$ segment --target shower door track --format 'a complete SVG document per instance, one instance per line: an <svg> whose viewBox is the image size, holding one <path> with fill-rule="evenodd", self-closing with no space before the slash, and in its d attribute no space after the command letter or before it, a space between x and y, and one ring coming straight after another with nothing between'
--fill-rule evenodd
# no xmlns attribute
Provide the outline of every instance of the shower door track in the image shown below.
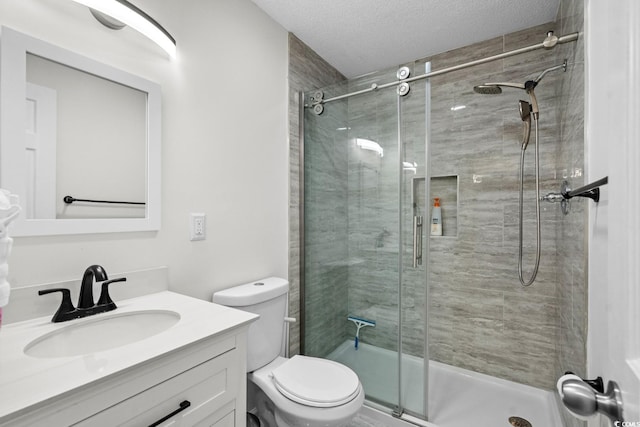
<svg viewBox="0 0 640 427"><path fill-rule="evenodd" d="M544 42L513 50L457 65L425 73L417 76L379 85L374 83L369 88L337 96L331 98L315 100L311 105L304 104L305 107L311 107L320 104L324 104L382 89L394 87L401 83L407 83L437 76L482 64L541 49L552 49L558 44L562 44L576 41L579 33L575 32L559 37L555 45L549 46Z"/></svg>

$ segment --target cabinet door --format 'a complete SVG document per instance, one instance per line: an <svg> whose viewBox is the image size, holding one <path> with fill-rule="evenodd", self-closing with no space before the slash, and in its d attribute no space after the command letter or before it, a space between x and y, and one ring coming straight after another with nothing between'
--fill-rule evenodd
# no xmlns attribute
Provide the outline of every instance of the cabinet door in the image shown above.
<svg viewBox="0 0 640 427"><path fill-rule="evenodd" d="M213 427L235 427L235 411L233 411L224 416L224 417L213 424Z"/></svg>
<svg viewBox="0 0 640 427"><path fill-rule="evenodd" d="M84 427L143 426L151 425L179 408L181 402L188 401L190 406L163 422L162 426L180 425L182 427L200 425L203 420L205 425L215 425L219 422L226 426L224 419L234 411L238 388L238 377L244 374L237 362L238 356L235 349L220 356L203 363L103 411L77 424Z"/></svg>

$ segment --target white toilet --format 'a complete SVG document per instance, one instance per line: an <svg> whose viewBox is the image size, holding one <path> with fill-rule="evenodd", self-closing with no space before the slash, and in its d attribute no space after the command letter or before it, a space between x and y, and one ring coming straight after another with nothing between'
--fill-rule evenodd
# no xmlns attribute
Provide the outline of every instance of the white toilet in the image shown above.
<svg viewBox="0 0 640 427"><path fill-rule="evenodd" d="M364 400L364 392L357 376L351 369L339 363L324 359L295 355L290 360L280 356L285 330L284 319L287 313L288 283L285 279L272 277L217 292L213 295L213 302L257 314L261 317L251 325L248 332L248 350L247 361L249 402L254 402L258 410L258 416L267 427L337 427L347 425L360 409Z"/></svg>

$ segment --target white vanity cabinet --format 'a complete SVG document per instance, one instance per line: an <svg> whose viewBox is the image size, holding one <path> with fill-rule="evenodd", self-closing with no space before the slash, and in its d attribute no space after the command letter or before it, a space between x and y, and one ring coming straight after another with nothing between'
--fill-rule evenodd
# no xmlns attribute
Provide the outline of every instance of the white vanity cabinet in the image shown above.
<svg viewBox="0 0 640 427"><path fill-rule="evenodd" d="M4 425L13 427L26 426L33 427L72 426L93 427L134 426L150 426L178 409L181 402L188 401L190 406L162 422L158 426L245 426L246 408L246 333L242 332L217 339L210 339L152 361L140 367L134 367L118 375L76 391Z"/></svg>
<svg viewBox="0 0 640 427"><path fill-rule="evenodd" d="M73 426L91 427L136 426L149 426L170 414L180 407L181 402L188 401L190 406L164 421L158 426L244 426L246 414L246 358L245 347L246 333L226 335L223 339L210 339L152 361L140 367L134 367L118 375L76 391L4 425L32 427Z"/></svg>
<svg viewBox="0 0 640 427"><path fill-rule="evenodd" d="M246 426L246 344L248 327L257 316L169 292L125 301L118 310L137 312L144 308L166 309L171 306L181 317L179 322L169 330L138 342L105 351L70 357L39 359L25 356L21 350L32 337L58 327L40 319L4 328L0 337L0 348L10 350L0 355L0 406L0 427L54 427L71 426L94 427L133 426ZM176 413L183 403L188 401L188 406Z"/></svg>

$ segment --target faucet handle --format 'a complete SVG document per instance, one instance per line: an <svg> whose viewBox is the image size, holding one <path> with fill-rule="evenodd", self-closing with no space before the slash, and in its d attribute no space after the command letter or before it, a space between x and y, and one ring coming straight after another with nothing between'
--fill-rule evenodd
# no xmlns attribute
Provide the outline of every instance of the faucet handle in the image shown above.
<svg viewBox="0 0 640 427"><path fill-rule="evenodd" d="M126 277L118 278L119 279L108 280L102 283L101 288L101 294L97 305L105 308L100 311L109 311L113 310L117 308L116 304L114 303L109 294L108 286L112 283L119 282L127 281Z"/></svg>
<svg viewBox="0 0 640 427"><path fill-rule="evenodd" d="M78 317L76 309L73 305L70 294L70 290L65 288L53 288L39 291L38 292L39 295L43 295L58 292L62 292L62 298L61 303L58 309L52 318L52 322L61 322L73 319Z"/></svg>

